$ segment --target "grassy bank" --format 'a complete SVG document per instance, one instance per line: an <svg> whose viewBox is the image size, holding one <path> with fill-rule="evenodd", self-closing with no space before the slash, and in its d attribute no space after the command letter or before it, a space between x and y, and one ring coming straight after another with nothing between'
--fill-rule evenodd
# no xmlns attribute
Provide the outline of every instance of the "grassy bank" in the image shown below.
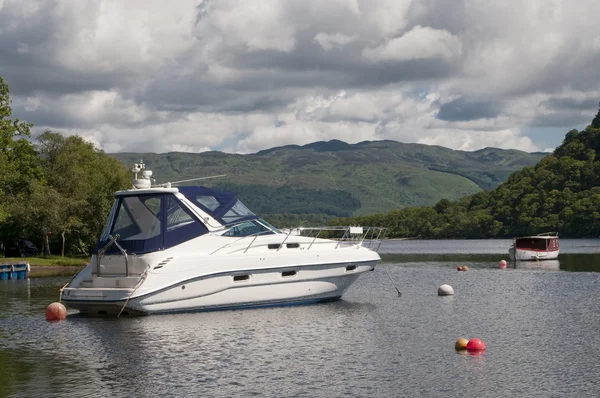
<svg viewBox="0 0 600 398"><path fill-rule="evenodd" d="M52 256L47 257L32 257L0 258L0 264L5 263L9 264L20 263L28 263L32 266L67 266L65 267L73 266L82 266L86 265L89 261L89 257L70 257Z"/></svg>

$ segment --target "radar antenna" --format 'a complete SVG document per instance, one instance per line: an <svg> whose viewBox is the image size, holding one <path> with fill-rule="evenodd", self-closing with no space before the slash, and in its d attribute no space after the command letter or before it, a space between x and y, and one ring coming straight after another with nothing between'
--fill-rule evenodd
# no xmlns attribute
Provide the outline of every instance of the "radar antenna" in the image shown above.
<svg viewBox="0 0 600 398"><path fill-rule="evenodd" d="M133 188L138 189L144 189L151 188L153 179L151 170L146 170L145 165L141 159L139 163L135 163L131 171L134 173L134 178L132 182ZM142 178L138 178L138 173L142 172Z"/></svg>
<svg viewBox="0 0 600 398"><path fill-rule="evenodd" d="M155 180L152 176L152 171L145 168L146 167L142 159L139 163L134 164L132 170L131 170L134 174L134 178L132 182L134 189L165 188L170 188L174 185L183 183L188 182L222 177L226 176L225 174L181 180L172 182L167 182L162 184L158 184L152 185ZM138 172L142 174L141 178L138 178Z"/></svg>

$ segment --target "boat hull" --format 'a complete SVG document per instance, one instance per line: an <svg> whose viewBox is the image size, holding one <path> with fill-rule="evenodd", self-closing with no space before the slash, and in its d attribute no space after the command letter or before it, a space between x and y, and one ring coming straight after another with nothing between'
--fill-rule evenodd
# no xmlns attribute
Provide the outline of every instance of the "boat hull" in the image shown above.
<svg viewBox="0 0 600 398"><path fill-rule="evenodd" d="M533 261L550 260L554 260L558 258L559 254L559 250L548 251L538 250L516 249L512 246L509 250L509 257L511 261Z"/></svg>
<svg viewBox="0 0 600 398"><path fill-rule="evenodd" d="M107 315L118 314L122 309L129 314L148 314L235 309L240 308L303 304L308 304L339 299L361 274L373 270L379 261L363 262L365 263L311 265L300 267L229 272L199 276L183 280L152 292L136 291L132 288L126 289L64 289L63 294L63 302L69 307L89 315Z"/></svg>

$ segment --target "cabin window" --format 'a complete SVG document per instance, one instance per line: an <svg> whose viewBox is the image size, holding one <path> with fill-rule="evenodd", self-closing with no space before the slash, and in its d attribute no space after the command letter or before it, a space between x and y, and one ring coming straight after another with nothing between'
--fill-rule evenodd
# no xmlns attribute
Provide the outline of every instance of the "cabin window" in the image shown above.
<svg viewBox="0 0 600 398"><path fill-rule="evenodd" d="M233 277L234 282L244 282L249 280L249 275L238 275Z"/></svg>
<svg viewBox="0 0 600 398"><path fill-rule="evenodd" d="M140 198L145 207L152 212L157 218L159 218L161 203L161 201L159 197L149 197L145 198Z"/></svg>
<svg viewBox="0 0 600 398"><path fill-rule="evenodd" d="M117 197L103 234L98 243L95 252L106 245L110 239L109 235L115 236L119 235L117 241L129 254L134 253L138 254L165 249L204 234L208 232L207 228L172 194L145 195L145 194L134 196L123 196ZM116 245L111 245L106 254L118 254L121 252Z"/></svg>
<svg viewBox="0 0 600 398"><path fill-rule="evenodd" d="M207 232L206 227L195 219L187 208L183 207L177 198L170 194L166 199L166 223L165 246L166 248L171 247L199 236Z"/></svg>
<svg viewBox="0 0 600 398"><path fill-rule="evenodd" d="M182 227L186 225L195 222L191 215L186 212L175 200L174 197L169 197L167 204L167 231L172 231L178 228Z"/></svg>
<svg viewBox="0 0 600 398"><path fill-rule="evenodd" d="M159 236L161 232L160 209L160 197L156 196L133 196L131 197L124 197L117 212L117 216L112 231L112 236L119 234L119 241L126 240L147 240Z"/></svg>
<svg viewBox="0 0 600 398"><path fill-rule="evenodd" d="M228 224L234 222L239 219L254 216L254 215L242 202L238 200L235 204L222 218L224 222Z"/></svg>
<svg viewBox="0 0 600 398"><path fill-rule="evenodd" d="M196 196L196 201L204 206L208 209L212 211L215 211L220 205L219 201L213 196Z"/></svg>
<svg viewBox="0 0 600 398"><path fill-rule="evenodd" d="M518 239L516 243L516 247L521 249L540 250L546 250L547 240L543 239L529 238L525 238L521 239Z"/></svg>
<svg viewBox="0 0 600 398"><path fill-rule="evenodd" d="M221 236L238 237L249 236L254 235L271 234L272 232L264 226L257 222L253 220L249 221L243 222L231 227Z"/></svg>

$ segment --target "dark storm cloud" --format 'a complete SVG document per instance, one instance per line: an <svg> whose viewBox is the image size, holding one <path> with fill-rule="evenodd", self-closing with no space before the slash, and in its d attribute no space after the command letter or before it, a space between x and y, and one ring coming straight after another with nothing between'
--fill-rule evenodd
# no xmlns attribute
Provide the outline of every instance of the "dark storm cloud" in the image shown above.
<svg viewBox="0 0 600 398"><path fill-rule="evenodd" d="M390 119L385 138L447 142L438 136L471 128L474 148L488 138L477 133L502 129L514 146L532 147L531 141L523 143L519 130L524 126L569 126L585 122L587 113L597 111L600 86L600 40L586 18L600 11L596 1L582 0L575 14L561 0L486 2L472 0L318 1L206 1L166 3L152 0L123 3L98 1L82 6L78 1L32 0L25 2L6 0L0 6L0 74L10 86L15 114L38 125L56 128L111 131L113 142L127 142L120 131L136 131L154 127L156 136L170 130L172 124L188 129L189 138L182 146L197 147L230 145L242 131L248 147L275 140L283 130L288 138L299 134L328 140L344 126L349 137L363 127L362 139L370 139L384 131L376 126ZM194 130L208 118L229 128L221 144L200 140ZM282 120L276 132L270 129L275 120Z"/></svg>
<svg viewBox="0 0 600 398"><path fill-rule="evenodd" d="M454 34L460 34L469 28L468 16L469 14L465 4L465 0L442 1L436 0L420 0L412 4L408 11L409 28L419 25L424 26L429 26L438 29L442 29Z"/></svg>
<svg viewBox="0 0 600 398"><path fill-rule="evenodd" d="M53 15L59 5L57 1L49 0L36 4L37 8L35 12L28 13L26 18L19 23L17 28L9 28L24 16L15 14L9 6L0 7L0 75L8 82L12 95L32 95L36 92L54 93L58 95L81 92L91 90L102 90L126 86L136 74L122 70L99 73L86 68L76 69L66 67L57 54L60 38L56 37L57 32L64 21Z"/></svg>
<svg viewBox="0 0 600 398"><path fill-rule="evenodd" d="M454 122L459 121L468 121L489 118L493 118L499 115L502 110L502 106L497 102L481 100L481 101L464 98L459 98L440 106L437 116L438 120L450 121Z"/></svg>
<svg viewBox="0 0 600 398"><path fill-rule="evenodd" d="M305 30L297 33L294 51L286 52L271 50L246 51L241 48L227 48L216 56L221 64L238 73L231 81L217 82L203 76L209 71L201 71L193 75L181 75L174 71L168 71L149 82L143 90L137 93L137 100L150 102L160 109L168 109L190 111L226 112L275 111L292 103L300 96L315 89L335 91L352 88L375 88L397 83L448 78L460 71L460 64L438 59L422 59L418 60L371 62L360 54L366 43L359 41L348 44L344 50L338 49L325 50L313 39L319 30ZM186 64L183 58L179 63Z"/></svg>
<svg viewBox="0 0 600 398"><path fill-rule="evenodd" d="M530 125L534 127L558 127L573 128L582 124L589 124L591 121L590 117L580 112L573 112L560 110L547 114L543 114L537 115L534 121Z"/></svg>
<svg viewBox="0 0 600 398"><path fill-rule="evenodd" d="M584 99L572 98L550 98L550 99L542 103L542 105L552 110L563 109L563 110L588 111L598 107L600 98L588 98Z"/></svg>

